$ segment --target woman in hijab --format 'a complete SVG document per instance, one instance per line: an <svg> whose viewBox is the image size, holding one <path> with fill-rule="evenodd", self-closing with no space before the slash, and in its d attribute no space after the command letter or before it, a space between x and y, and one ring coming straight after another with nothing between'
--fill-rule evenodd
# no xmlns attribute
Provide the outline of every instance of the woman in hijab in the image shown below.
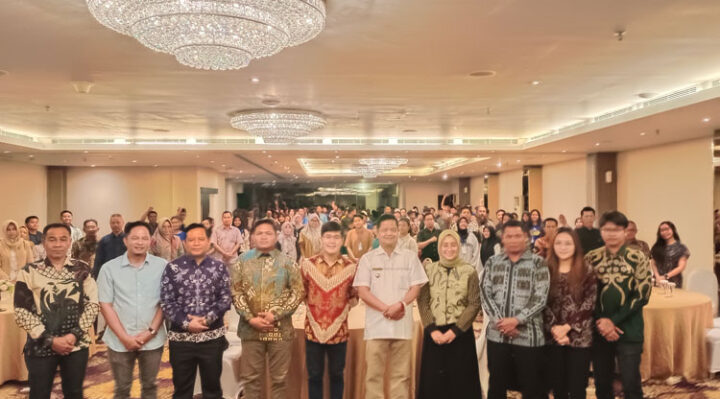
<svg viewBox="0 0 720 399"><path fill-rule="evenodd" d="M478 274L481 273L488 259L493 256L502 252L502 247L499 238L498 238L494 228L490 226L485 226L482 232L483 238L482 242L480 246L480 261L479 265Z"/></svg>
<svg viewBox="0 0 720 399"><path fill-rule="evenodd" d="M27 264L33 262L35 258L34 244L32 242L22 239L20 235L18 223L12 220L9 220L2 224L2 230L0 230L0 279L8 279L15 282L19 270Z"/></svg>
<svg viewBox="0 0 720 399"><path fill-rule="evenodd" d="M320 253L322 247L321 238L321 223L318 215L314 213L308 215L308 225L300 232L299 242L302 258L308 258Z"/></svg>
<svg viewBox="0 0 720 399"><path fill-rule="evenodd" d="M280 245L281 252L290 258L296 261L298 261L297 240L294 234L294 228L291 223L286 221L282 225L280 234L278 238L278 242Z"/></svg>
<svg viewBox="0 0 720 399"><path fill-rule="evenodd" d="M427 263L424 267L429 280L421 289L417 302L424 330L424 337L417 399L448 397L453 398L481 398L481 389L475 343L475 338L472 324L481 307L478 275L475 268L460 257L461 238L455 231L445 230L440 235L438 241L439 262Z"/></svg>
<svg viewBox="0 0 720 399"><path fill-rule="evenodd" d="M175 259L182 255L183 252L180 238L174 234L171 220L168 218L163 218L160 222L152 237L150 248L149 252L153 255L163 258L168 261Z"/></svg>
<svg viewBox="0 0 720 399"><path fill-rule="evenodd" d="M460 257L465 261L477 269L480 267L480 245L476 236L469 231L469 223L466 217L460 217L457 223L457 231L460 238L461 245L460 252Z"/></svg>
<svg viewBox="0 0 720 399"><path fill-rule="evenodd" d="M34 261L37 261L43 259L45 254L44 249L42 245L33 245L33 249ZM24 240L32 242L29 235L29 231L27 227L23 225L24 226L20 226L19 231L21 238Z"/></svg>

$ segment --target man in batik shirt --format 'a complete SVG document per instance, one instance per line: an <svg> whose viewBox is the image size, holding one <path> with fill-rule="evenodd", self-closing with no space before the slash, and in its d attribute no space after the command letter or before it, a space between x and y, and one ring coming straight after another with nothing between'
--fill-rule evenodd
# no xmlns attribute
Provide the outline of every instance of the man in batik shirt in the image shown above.
<svg viewBox="0 0 720 399"><path fill-rule="evenodd" d="M306 364L308 372L308 381L309 399L323 399L323 380L326 353L328 358L330 385L330 399L342 399L344 387L344 373L347 343L349 337L348 318L351 306L357 303L357 290L352 287L357 265L348 257L340 254L342 243L342 226L334 221L323 224L321 231L322 252L310 258L304 259L301 265L301 271L306 294L306 303L307 309L305 323L306 347Z"/></svg>
<svg viewBox="0 0 720 399"><path fill-rule="evenodd" d="M56 371L59 366L64 398L83 399L83 382L87 365L90 340L88 333L99 311L96 281L91 276L91 269L87 263L66 257L71 245L71 228L65 224L56 223L47 225L43 232L43 243L47 258L26 265L19 272L15 287L14 300L16 323L29 334L24 350L31 399L50 399Z"/></svg>
<svg viewBox="0 0 720 399"><path fill-rule="evenodd" d="M243 353L241 361L241 380L247 398L259 398L267 357L269 361L271 384L271 398L276 399L286 399L286 379L290 364L292 342L295 335L291 317L304 297L302 279L296 263L276 248L277 234L273 221L269 218L256 221L251 232L255 248L243 254L233 269L232 293L233 302L240 317L237 331L243 345Z"/></svg>
<svg viewBox="0 0 720 399"><path fill-rule="evenodd" d="M161 294L161 307L170 325L168 334L169 342L170 362L173 370L172 377L175 390L172 398L192 398L197 371L199 366L203 399L219 399L223 398L220 380L222 369L222 355L228 344L225 335L227 328L224 323L224 314L230 308L231 302L229 273L223 262L207 255L210 248L210 233L202 224L194 223L186 227L185 254L169 263L163 272Z"/></svg>

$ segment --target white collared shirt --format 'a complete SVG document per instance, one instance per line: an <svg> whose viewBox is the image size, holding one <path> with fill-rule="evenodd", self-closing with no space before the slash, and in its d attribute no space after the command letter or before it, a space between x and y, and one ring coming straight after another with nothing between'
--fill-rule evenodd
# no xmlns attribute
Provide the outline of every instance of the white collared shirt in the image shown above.
<svg viewBox="0 0 720 399"><path fill-rule="evenodd" d="M382 246L367 253L360 259L353 286L364 286L369 287L372 294L386 304L390 305L401 301L411 286L426 284L428 279L416 253L396 246L389 257ZM368 306L366 310L366 318L364 336L365 340L376 339L411 339L413 330L413 313L410 306L401 320L386 319L382 313Z"/></svg>

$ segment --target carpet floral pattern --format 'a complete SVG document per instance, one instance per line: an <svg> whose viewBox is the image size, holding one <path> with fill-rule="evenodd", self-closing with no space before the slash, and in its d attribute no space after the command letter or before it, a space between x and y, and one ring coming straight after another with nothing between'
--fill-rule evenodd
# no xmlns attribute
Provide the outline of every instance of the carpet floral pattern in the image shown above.
<svg viewBox="0 0 720 399"><path fill-rule="evenodd" d="M720 399L720 378L716 377L702 382L692 383L683 381L670 386L663 381L650 381L643 384L645 397L649 399ZM107 357L106 347L99 344L97 352L89 361L85 381L85 399L107 399L112 398L114 385ZM158 399L171 399L173 390L171 366L170 368L168 351L165 349L158 377ZM0 387L0 398L7 399L27 399L29 394L22 389L27 387L27 383L8 382ZM140 398L140 387L136 369L136 377L131 392L131 398ZM59 399L63 397L58 376L55 381L52 399ZM595 399L594 388L591 382L588 392L588 399ZM519 393L513 393L508 397L520 399Z"/></svg>

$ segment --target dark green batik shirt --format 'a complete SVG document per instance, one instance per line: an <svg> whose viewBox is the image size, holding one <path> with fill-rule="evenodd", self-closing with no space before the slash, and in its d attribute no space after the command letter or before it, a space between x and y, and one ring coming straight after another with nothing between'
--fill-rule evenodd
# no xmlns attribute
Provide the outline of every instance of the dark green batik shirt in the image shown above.
<svg viewBox="0 0 720 399"><path fill-rule="evenodd" d="M618 342L633 343L643 343L644 327L642 308L648 303L652 288L650 264L648 259L639 249L623 246L613 255L604 246L589 252L584 258L593 268L598 281L598 296L595 314L595 318L608 318L619 328L623 331Z"/></svg>

